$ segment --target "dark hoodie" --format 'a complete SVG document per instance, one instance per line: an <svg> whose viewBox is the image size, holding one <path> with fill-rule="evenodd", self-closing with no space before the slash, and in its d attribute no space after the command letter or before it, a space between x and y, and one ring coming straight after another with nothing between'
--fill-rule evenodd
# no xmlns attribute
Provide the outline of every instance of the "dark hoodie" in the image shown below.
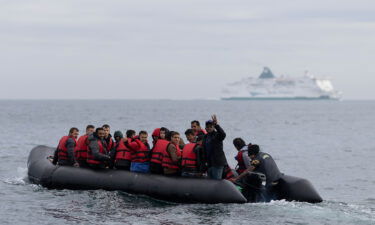
<svg viewBox="0 0 375 225"><path fill-rule="evenodd" d="M103 161L108 161L111 159L107 150L107 143L105 139L102 139L100 140L96 133L94 131L94 133L88 136L89 145L88 145L91 150L93 156L95 160L105 162ZM100 149L97 141L99 140L101 141L104 148L105 152L105 154L100 153Z"/></svg>

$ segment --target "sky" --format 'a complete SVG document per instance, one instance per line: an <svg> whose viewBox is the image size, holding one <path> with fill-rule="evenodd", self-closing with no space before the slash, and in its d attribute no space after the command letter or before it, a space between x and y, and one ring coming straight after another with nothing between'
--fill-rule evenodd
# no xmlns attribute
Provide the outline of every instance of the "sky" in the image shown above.
<svg viewBox="0 0 375 225"><path fill-rule="evenodd" d="M313 76L331 79L335 88L343 92L343 99L375 99L375 14L375 0L282 0L230 0L148 0L127 1L123 0L16 0L0 0L0 99L178 99L219 98L221 89L227 83L251 76L256 78L265 66L269 66L275 75L301 76L307 71Z"/></svg>

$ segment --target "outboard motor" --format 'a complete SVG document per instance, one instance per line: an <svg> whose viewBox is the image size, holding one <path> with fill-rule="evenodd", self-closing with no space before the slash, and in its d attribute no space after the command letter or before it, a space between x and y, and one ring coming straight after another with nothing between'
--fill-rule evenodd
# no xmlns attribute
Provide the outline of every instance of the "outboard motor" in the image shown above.
<svg viewBox="0 0 375 225"><path fill-rule="evenodd" d="M247 201L252 203L257 202L265 202L267 199L265 195L266 191L264 184L266 180L266 176L264 174L260 173L253 172L249 172L246 176L239 180L236 184L242 188L242 193L247 200Z"/></svg>

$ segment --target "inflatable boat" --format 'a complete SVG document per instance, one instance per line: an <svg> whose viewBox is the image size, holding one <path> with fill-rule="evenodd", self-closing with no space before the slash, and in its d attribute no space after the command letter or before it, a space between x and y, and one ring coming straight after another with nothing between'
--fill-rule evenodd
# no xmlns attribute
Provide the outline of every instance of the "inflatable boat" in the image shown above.
<svg viewBox="0 0 375 225"><path fill-rule="evenodd" d="M264 198L257 198L263 193L259 187L253 189L244 186L242 191L232 183L226 180L215 180L200 178L168 177L160 175L135 173L127 171L117 170L95 170L65 166L56 166L51 163L48 157L54 154L54 148L46 146L37 146L31 150L28 160L28 177L30 182L41 185L47 188L54 189L93 190L97 189L125 191L129 193L146 195L158 199L182 203L244 203L249 202L264 201ZM274 191L278 193L273 199L285 199L291 201L302 201L314 203L323 201L308 180L284 175Z"/></svg>

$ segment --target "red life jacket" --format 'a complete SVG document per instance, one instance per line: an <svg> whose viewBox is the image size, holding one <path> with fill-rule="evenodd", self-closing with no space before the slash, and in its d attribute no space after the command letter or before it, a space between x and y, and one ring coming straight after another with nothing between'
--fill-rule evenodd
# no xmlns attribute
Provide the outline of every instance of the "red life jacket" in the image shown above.
<svg viewBox="0 0 375 225"><path fill-rule="evenodd" d="M107 142L107 147L106 147L108 152L112 149L115 143L114 142L111 136L110 139L108 140L110 140L108 144Z"/></svg>
<svg viewBox="0 0 375 225"><path fill-rule="evenodd" d="M159 139L156 143L154 147L153 148L151 155L151 159L150 161L154 163L161 164L162 164L163 156L163 155L167 148L170 143L169 141L163 139Z"/></svg>
<svg viewBox="0 0 375 225"><path fill-rule="evenodd" d="M202 129L200 130L196 132L195 131L195 136L197 136L203 134L203 135L207 134L207 131L204 129Z"/></svg>
<svg viewBox="0 0 375 225"><path fill-rule="evenodd" d="M160 136L160 128L156 128L156 130L155 128L152 134L153 144L153 148L155 145L157 140L155 139L158 138L159 140Z"/></svg>
<svg viewBox="0 0 375 225"><path fill-rule="evenodd" d="M69 138L72 138L75 142L76 144L76 139L70 136L63 136L60 140L57 148L58 150L58 160L68 160L68 154L66 144Z"/></svg>
<svg viewBox="0 0 375 225"><path fill-rule="evenodd" d="M77 144L74 150L74 153L75 159L80 161L85 160L87 159L88 143L88 136L87 134L82 136L78 139Z"/></svg>
<svg viewBox="0 0 375 225"><path fill-rule="evenodd" d="M197 168L197 156L194 150L197 145L196 143L189 143L184 146L182 153L182 164L181 162L182 167L191 168Z"/></svg>
<svg viewBox="0 0 375 225"><path fill-rule="evenodd" d="M89 146L88 148L87 161L88 164L102 164L102 162L100 161L95 160L91 150ZM101 141L102 140L97 140L99 148L99 153L106 154L107 154L107 150L106 149L103 145Z"/></svg>
<svg viewBox="0 0 375 225"><path fill-rule="evenodd" d="M178 162L173 162L170 155L166 149L163 155L162 163L162 167L173 169L179 169L179 167ZM181 150L178 145L173 144L176 148L176 153L177 157L180 157L181 155Z"/></svg>
<svg viewBox="0 0 375 225"><path fill-rule="evenodd" d="M126 160L131 161L133 157L133 154L130 148L121 140L116 147L116 151L115 162L116 162L120 160Z"/></svg>
<svg viewBox="0 0 375 225"><path fill-rule="evenodd" d="M138 145L138 147L139 148L135 149L134 154L135 154L133 159L132 162L140 162L138 163L148 162L149 160L149 150L150 152L148 145L144 144L143 142L138 139L137 139L135 141Z"/></svg>
<svg viewBox="0 0 375 225"><path fill-rule="evenodd" d="M243 172L247 169L243 159L243 151L238 151L238 153L236 157L235 158L237 161L238 162L236 170L238 174L242 174L242 172Z"/></svg>

